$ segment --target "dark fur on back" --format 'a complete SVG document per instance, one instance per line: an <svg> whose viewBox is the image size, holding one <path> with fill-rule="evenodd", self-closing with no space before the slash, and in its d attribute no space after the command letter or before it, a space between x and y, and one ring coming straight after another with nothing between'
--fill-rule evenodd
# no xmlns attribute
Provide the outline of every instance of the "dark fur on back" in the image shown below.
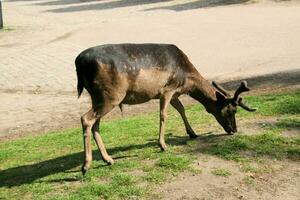
<svg viewBox="0 0 300 200"><path fill-rule="evenodd" d="M183 85L186 79L186 74L194 69L184 53L174 45L170 44L109 44L93 47L88 49L79 54L75 61L78 82L77 86L78 96L79 98L84 88L88 89L86 84L92 84L99 69L97 66L100 63L105 64L113 73L111 74L126 73L133 79L138 74L141 69L147 69L154 68L159 71L169 71L173 74L171 79L169 81L171 85L173 82L177 84ZM158 77L151 77L154 79Z"/></svg>

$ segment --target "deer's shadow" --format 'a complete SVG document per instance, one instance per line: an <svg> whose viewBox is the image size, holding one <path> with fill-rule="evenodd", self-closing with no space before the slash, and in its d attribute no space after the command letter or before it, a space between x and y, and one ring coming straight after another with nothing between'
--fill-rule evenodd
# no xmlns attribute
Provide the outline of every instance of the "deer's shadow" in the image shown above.
<svg viewBox="0 0 300 200"><path fill-rule="evenodd" d="M74 171L74 168L81 166L83 159L84 152L79 152L47 160L32 164L15 167L7 169L0 171L0 187L10 187L19 186L24 184L28 184L47 176L58 173L62 172L69 173L81 173L79 169ZM108 149L109 154L111 154L114 159L121 159L128 156L116 156L120 152L124 152L137 149L142 149L152 147L158 147L158 142L155 138L143 144L131 145L116 147ZM170 145L175 146L181 146L186 144L190 138L187 136L176 136L172 134L168 134L166 138L166 142ZM207 142L213 140L226 135L227 134L221 134L217 135L209 133L201 135L197 138L198 143ZM100 160L102 159L98 151L99 150L94 150L93 153L94 160ZM77 181L76 177L69 180L67 177L67 179L57 180L55 181ZM107 166L104 162L100 167L105 167Z"/></svg>

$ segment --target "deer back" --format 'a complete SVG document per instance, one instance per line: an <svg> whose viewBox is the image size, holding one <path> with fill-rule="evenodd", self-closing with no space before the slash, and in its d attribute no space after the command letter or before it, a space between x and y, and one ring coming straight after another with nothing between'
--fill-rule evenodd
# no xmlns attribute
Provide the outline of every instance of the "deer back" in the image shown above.
<svg viewBox="0 0 300 200"><path fill-rule="evenodd" d="M113 97L118 101L122 98L122 103L133 104L146 102L151 99L158 98L161 94L167 90L181 90L185 83L188 75L193 70L187 61L186 57L181 50L174 45L164 44L120 44L116 45L104 45L90 48L84 51L77 57L76 62L77 70L82 74L84 81L84 86L92 96L94 90L101 90L105 93Z"/></svg>

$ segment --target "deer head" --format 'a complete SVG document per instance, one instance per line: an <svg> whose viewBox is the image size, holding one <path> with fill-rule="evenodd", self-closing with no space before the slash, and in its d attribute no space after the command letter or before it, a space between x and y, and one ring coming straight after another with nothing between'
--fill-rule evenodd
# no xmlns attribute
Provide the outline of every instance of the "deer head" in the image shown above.
<svg viewBox="0 0 300 200"><path fill-rule="evenodd" d="M213 86L217 89L216 93L216 97L217 99L215 108L213 112L212 113L221 126L222 126L227 133L233 133L237 132L235 116L236 110L237 112L237 106L239 106L246 110L250 112L252 112L256 111L256 109L250 108L245 104L243 102L242 97L240 97L240 94L244 92L250 91L250 88L247 87L247 82L243 81L239 87L235 92L233 97L223 88L215 82L212 82Z"/></svg>

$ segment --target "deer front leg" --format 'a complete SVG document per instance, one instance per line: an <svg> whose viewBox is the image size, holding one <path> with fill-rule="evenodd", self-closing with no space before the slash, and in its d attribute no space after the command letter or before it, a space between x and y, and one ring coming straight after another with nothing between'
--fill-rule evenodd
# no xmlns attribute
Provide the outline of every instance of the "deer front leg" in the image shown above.
<svg viewBox="0 0 300 200"><path fill-rule="evenodd" d="M167 145L165 143L164 134L165 120L167 116L167 107L169 104L171 100L173 93L172 93L164 95L160 99L160 124L159 141L160 147L162 151L165 151L167 149Z"/></svg>
<svg viewBox="0 0 300 200"><path fill-rule="evenodd" d="M112 165L114 162L114 161L108 154L105 147L101 137L99 133L99 128L100 118L98 119L97 120L93 126L92 130L94 139L97 145L102 157L103 161L107 163L108 165Z"/></svg>
<svg viewBox="0 0 300 200"><path fill-rule="evenodd" d="M173 107L178 111L182 118L185 126L186 131L190 138L196 138L197 136L191 127L189 123L185 114L185 110L184 107L178 98L175 98L170 101L172 102L170 102Z"/></svg>
<svg viewBox="0 0 300 200"><path fill-rule="evenodd" d="M96 114L92 108L90 111L89 111L81 117L81 120L83 132L84 146L84 162L82 167L81 170L83 174L84 175L89 168L90 168L92 160L92 156L91 137L91 130L92 126L95 122L95 118Z"/></svg>

